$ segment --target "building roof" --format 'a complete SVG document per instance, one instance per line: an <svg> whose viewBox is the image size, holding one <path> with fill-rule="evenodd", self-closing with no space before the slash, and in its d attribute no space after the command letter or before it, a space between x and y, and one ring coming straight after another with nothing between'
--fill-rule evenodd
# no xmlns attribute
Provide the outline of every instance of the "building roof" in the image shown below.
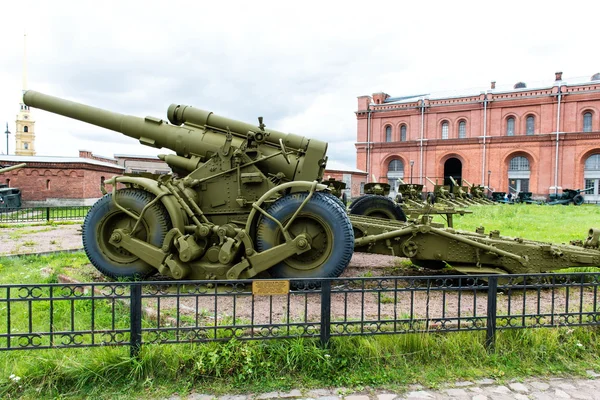
<svg viewBox="0 0 600 400"><path fill-rule="evenodd" d="M122 158L128 159L137 158L141 159L145 159L160 160L157 155L140 155L122 154L114 154L115 159L119 158L124 159Z"/></svg>
<svg viewBox="0 0 600 400"><path fill-rule="evenodd" d="M515 89L514 86L517 82L510 84L497 85L494 89L487 87L480 87L452 90L420 94L391 97L387 98L382 104L378 104L370 103L373 105L386 105L408 103L419 101L421 99L428 99L432 100L473 96L477 96L483 93L502 93L519 92L543 89L548 89L558 85L565 86L574 86L600 83L600 81L596 80L592 81L590 76L584 77L576 77L564 79L560 81L553 80L537 81L526 83L527 87Z"/></svg>
<svg viewBox="0 0 600 400"><path fill-rule="evenodd" d="M334 171L348 172L353 173L359 173L366 174L366 172L337 161L332 160L328 160L327 163L325 170Z"/></svg>
<svg viewBox="0 0 600 400"><path fill-rule="evenodd" d="M5 161L11 162L26 163L77 163L88 164L119 169L124 169L124 168L116 164L86 158L74 157L46 156L29 156L7 155L0 155L0 162Z"/></svg>

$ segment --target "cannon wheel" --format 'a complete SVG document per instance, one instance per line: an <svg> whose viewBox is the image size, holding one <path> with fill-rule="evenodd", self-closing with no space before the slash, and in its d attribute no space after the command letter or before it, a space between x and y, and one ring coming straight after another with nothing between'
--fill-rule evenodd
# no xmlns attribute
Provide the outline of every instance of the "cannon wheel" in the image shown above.
<svg viewBox="0 0 600 400"><path fill-rule="evenodd" d="M96 268L105 275L114 279L119 278L135 279L148 277L156 273L156 269L124 249L115 247L109 242L112 233L116 228L127 229L132 229L136 221L114 205L112 194L108 194L96 202L87 215L85 219L82 232L84 249L89 259ZM168 213L161 203L157 202L146 210L134 236L139 239L158 247L162 246L164 238L172 226ZM139 215L144 207L154 199L154 195L146 191L138 189L122 189L117 192L117 199L120 205L132 212Z"/></svg>
<svg viewBox="0 0 600 400"><path fill-rule="evenodd" d="M584 197L582 195L578 194L575 197L574 195L573 201L574 205L580 205L584 203Z"/></svg>
<svg viewBox="0 0 600 400"><path fill-rule="evenodd" d="M310 237L311 249L304 253L290 257L269 269L272 276L279 278L318 278L337 277L342 273L350 261L354 248L354 235L351 223L344 209L335 200L331 199L329 194L315 192L309 201L302 209L289 228L290 235L294 237L303 233ZM284 238L278 225L272 220L261 216L257 224L256 239L258 251L264 251L285 242ZM284 227L309 194L302 192L288 195L276 201L266 212L279 221Z"/></svg>
<svg viewBox="0 0 600 400"><path fill-rule="evenodd" d="M391 199L387 197L375 195L361 198L350 207L350 214L367 216L403 221L407 220L406 216L402 208Z"/></svg>
<svg viewBox="0 0 600 400"><path fill-rule="evenodd" d="M363 199L375 196L376 195L368 194L364 194L366 195L362 195L357 198L353 199L348 208L351 209L355 206L354 205L360 201L364 200Z"/></svg>

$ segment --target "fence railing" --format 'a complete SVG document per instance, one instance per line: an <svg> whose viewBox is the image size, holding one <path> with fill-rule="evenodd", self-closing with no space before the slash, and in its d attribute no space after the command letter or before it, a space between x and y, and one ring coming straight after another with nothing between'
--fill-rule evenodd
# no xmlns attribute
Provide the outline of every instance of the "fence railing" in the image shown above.
<svg viewBox="0 0 600 400"><path fill-rule="evenodd" d="M42 207L20 208L0 208L0 223L19 223L53 221L78 220L83 220L92 206L71 206L69 207Z"/></svg>
<svg viewBox="0 0 600 400"><path fill-rule="evenodd" d="M545 274L505 276L475 276L344 278L305 281L292 279L291 285L298 288L281 295L253 295L253 281L120 282L112 283L13 285L0 285L0 350L8 350L108 346L129 346L133 355L146 343L182 343L239 340L255 340L300 337L319 338L325 346L331 337L344 336L469 331L486 331L486 347L493 349L497 331L510 329L592 325L599 325L598 302L599 273L574 274Z"/></svg>

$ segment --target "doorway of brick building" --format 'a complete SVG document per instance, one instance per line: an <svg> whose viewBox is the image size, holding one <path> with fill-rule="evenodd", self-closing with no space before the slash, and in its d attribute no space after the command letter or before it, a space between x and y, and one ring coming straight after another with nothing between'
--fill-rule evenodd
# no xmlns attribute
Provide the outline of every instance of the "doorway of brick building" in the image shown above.
<svg viewBox="0 0 600 400"><path fill-rule="evenodd" d="M447 160L444 164L444 185L452 186L453 184L450 178L451 176L457 183L457 184L461 185L462 179L462 162L457 158L452 157Z"/></svg>

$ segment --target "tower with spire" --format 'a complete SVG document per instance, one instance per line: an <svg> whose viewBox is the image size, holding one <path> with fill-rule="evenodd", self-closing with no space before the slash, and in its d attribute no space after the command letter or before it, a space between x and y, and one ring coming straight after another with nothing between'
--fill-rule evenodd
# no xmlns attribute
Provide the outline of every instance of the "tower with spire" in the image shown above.
<svg viewBox="0 0 600 400"><path fill-rule="evenodd" d="M15 155L29 156L33 156L36 154L35 149L35 122L32 117L29 106L24 104L23 97L27 87L27 74L26 51L26 33L24 39L23 68L23 72L22 91L20 103L20 109L17 115L16 123L15 142L16 140L15 151Z"/></svg>

